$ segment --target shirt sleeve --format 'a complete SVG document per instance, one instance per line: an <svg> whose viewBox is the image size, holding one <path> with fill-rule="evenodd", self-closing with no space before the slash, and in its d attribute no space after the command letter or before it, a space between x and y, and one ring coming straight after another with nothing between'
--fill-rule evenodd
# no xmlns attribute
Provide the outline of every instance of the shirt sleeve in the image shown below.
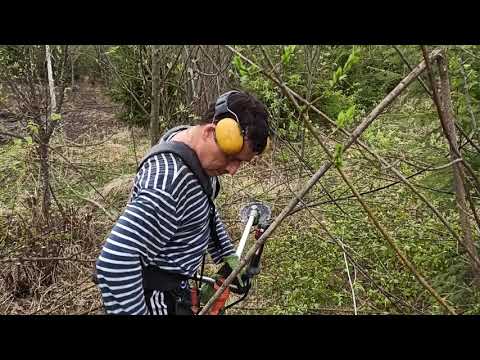
<svg viewBox="0 0 480 360"><path fill-rule="evenodd" d="M208 251L212 258L215 264L219 264L224 256L234 255L235 251L232 244L231 239L226 229L224 224L220 218L218 211L215 208L215 225L219 241L218 245L211 237L208 245Z"/></svg>
<svg viewBox="0 0 480 360"><path fill-rule="evenodd" d="M176 211L176 203L168 192L158 189L144 189L139 190L134 198L128 205L112 229L96 262L97 277L106 312L112 314L148 314L147 308L144 297L142 270L142 263L150 260L163 251L164 244L172 238L179 226L179 221Z"/></svg>

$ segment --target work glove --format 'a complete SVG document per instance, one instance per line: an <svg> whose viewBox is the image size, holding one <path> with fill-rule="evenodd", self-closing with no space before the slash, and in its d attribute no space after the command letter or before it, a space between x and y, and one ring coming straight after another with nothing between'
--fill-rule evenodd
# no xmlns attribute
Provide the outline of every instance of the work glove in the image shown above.
<svg viewBox="0 0 480 360"><path fill-rule="evenodd" d="M220 269L217 274L225 279L230 275L232 271L238 267L240 260L237 255L233 254L225 257L223 259L224 264ZM250 279L245 272L246 268L244 268L236 277L231 283L237 286L237 290L231 289L232 292L236 294L245 294L249 289L251 285L250 283Z"/></svg>
<svg viewBox="0 0 480 360"><path fill-rule="evenodd" d="M230 290L227 288L217 299L210 308L208 312L209 315L216 315L223 314L225 309L225 303L229 300ZM200 302L201 306L205 306L206 304L218 289L221 285L219 282L214 284L205 284L201 287L200 294Z"/></svg>
<svg viewBox="0 0 480 360"><path fill-rule="evenodd" d="M202 284L200 291L200 303L201 305L205 305L215 293L216 291L213 284Z"/></svg>

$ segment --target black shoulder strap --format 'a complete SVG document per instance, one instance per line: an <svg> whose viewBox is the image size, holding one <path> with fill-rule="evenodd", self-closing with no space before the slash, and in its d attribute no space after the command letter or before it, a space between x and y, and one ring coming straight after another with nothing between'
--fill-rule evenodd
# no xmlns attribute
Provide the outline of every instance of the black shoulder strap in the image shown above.
<svg viewBox="0 0 480 360"><path fill-rule="evenodd" d="M183 143L174 141L170 141L168 142L161 142L153 146L147 154L142 160L139 165L137 171L139 171L145 162L150 158L160 153L172 153L178 155L198 179L203 190L207 196L210 206L210 225L211 235L215 243L217 243L220 247L220 241L216 229L214 217L215 217L215 206L213 199L219 193L220 185L217 177L215 196L213 193L212 185L208 176L203 169L195 152L187 145Z"/></svg>
<svg viewBox="0 0 480 360"><path fill-rule="evenodd" d="M183 143L174 141L162 142L154 145L140 163L137 170L138 172L145 162L150 158L160 153L172 153L178 155L182 159L185 164L194 174L198 179L204 191L210 199L212 199L213 191L210 179L201 166L200 162L195 152L187 145Z"/></svg>
<svg viewBox="0 0 480 360"><path fill-rule="evenodd" d="M210 207L209 224L211 236L214 242L220 247L221 245L216 228L215 221L215 206L213 199L218 193L220 186L217 177L216 186L216 193L213 195L212 185L208 176L203 169L195 152L187 145L183 143L174 141L161 142L153 146L140 163L137 169L137 173L146 161L157 154L164 153L172 153L178 155L197 178L201 186L207 197ZM168 283L165 279L159 278L158 273L153 272L150 267L143 267L143 283L145 288L151 287L155 289ZM172 133L180 127L171 130L162 137L168 140L168 134ZM203 277L203 267L205 263L205 258L206 254L204 254L202 263L201 278ZM179 279L174 279L174 285Z"/></svg>

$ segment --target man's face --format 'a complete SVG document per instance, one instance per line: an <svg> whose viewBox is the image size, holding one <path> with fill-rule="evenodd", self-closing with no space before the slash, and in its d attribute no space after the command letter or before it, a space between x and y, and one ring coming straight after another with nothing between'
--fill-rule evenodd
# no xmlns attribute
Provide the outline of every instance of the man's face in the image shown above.
<svg viewBox="0 0 480 360"><path fill-rule="evenodd" d="M248 140L245 140L241 152L235 155L227 155L222 152L215 140L215 124L209 124L204 130L205 132L204 141L200 158L201 164L208 176L218 176L229 173L230 175L234 175L237 171L242 163L251 161L256 154L251 149Z"/></svg>

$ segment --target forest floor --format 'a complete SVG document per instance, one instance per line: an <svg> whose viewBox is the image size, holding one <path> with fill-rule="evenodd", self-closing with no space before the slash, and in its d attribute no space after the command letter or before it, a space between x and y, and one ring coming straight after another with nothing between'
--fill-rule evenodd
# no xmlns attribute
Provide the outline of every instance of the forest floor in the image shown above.
<svg viewBox="0 0 480 360"><path fill-rule="evenodd" d="M112 222L108 217L106 207L111 206L119 211L124 204L115 205L102 203L96 194L100 193L107 199L103 186L119 176L112 159L118 162L127 151L129 135L135 132L140 134L142 129L130 129L116 118L122 107L111 102L104 88L81 82L77 91L66 93L62 114L62 122L55 132L52 141L51 163L55 204L61 203L61 215L57 210L51 224L47 226L35 221L39 208L24 201L30 197L29 191L14 187L18 191L15 198L7 199L4 212L10 216L0 218L5 224L6 233L1 242L4 258L0 283L0 314L75 314L102 313L99 293L92 279L95 257ZM35 153L28 148L16 154L15 160L21 157L33 158ZM43 256L64 259L43 261L31 261L27 259ZM31 165L22 164L27 169L16 181L20 183ZM25 227L31 228L30 233L24 234ZM129 164L136 163L133 158Z"/></svg>
<svg viewBox="0 0 480 360"><path fill-rule="evenodd" d="M48 224L41 220L39 203L38 162L33 143L12 142L0 145L0 230L0 314L103 314L100 293L92 278L95 262L105 238L126 204L138 162L149 148L148 134L143 128L130 127L120 120L121 107L111 102L104 87L83 83L78 92L67 94L63 111L63 119L51 142L51 183L54 196L52 221ZM229 310L227 314L351 314L356 311L360 314L441 313L426 292L398 262L395 256L369 222L365 213L355 201L334 171L329 171L298 205L306 208L288 216L268 239L262 257L262 272L257 276L247 299ZM396 180L353 148L344 158L345 169L360 191L367 193L365 200L376 212L385 226L436 287L459 303L468 298L466 309L477 314L474 295L467 298L469 287L463 285L463 267L455 262L458 250L426 208L400 185L384 187ZM300 143L290 142L288 146L275 140L271 151L239 169L235 176L221 176L222 190L215 203L235 244L241 236L244 227L239 220L240 208L251 201L261 201L271 206L273 218L280 214L325 160L325 156L314 140L306 143L305 157L301 160L288 150L292 147L302 148ZM392 146L409 148L411 143L425 144L421 130L408 133L407 141L397 144L399 135L414 127L416 119L407 112L393 118L391 113L388 124L374 124L365 137L372 145L384 141ZM453 217L454 209L448 200L436 197L436 201L447 216ZM417 180L418 184L428 185L431 178L438 182L438 173ZM206 274L211 276L218 267L207 262ZM458 286L453 290L442 274L448 274ZM355 263L346 263L345 248L355 257ZM247 242L246 250L254 243L252 235ZM346 244L341 248L332 236ZM432 131L426 125L424 132Z"/></svg>
<svg viewBox="0 0 480 360"><path fill-rule="evenodd" d="M67 97L64 109L64 116L63 127L65 135L69 139L74 140L86 136L89 138L95 138L99 139L125 129L127 127L115 118L122 107L111 102L111 100L105 93L105 89L100 86L93 86L87 83L81 83L78 91L72 93Z"/></svg>
<svg viewBox="0 0 480 360"><path fill-rule="evenodd" d="M7 227L1 248L4 260L0 265L2 272L0 283L0 313L7 314L102 314L101 299L98 290L92 280L94 263L105 237L113 225L113 221L121 212L126 202L137 162L148 148L148 133L142 128L130 128L118 119L121 107L113 103L106 94L106 89L86 83L81 83L78 91L67 94L63 109L63 120L52 141L53 148L62 150L61 156L57 157L57 152L52 152L53 184L56 201L62 205L63 213L59 213L48 227L35 222L39 207L29 207L12 198L8 214L17 216L0 217ZM242 230L238 220L238 209L249 199L249 195L243 192L242 187L256 171L251 169L243 168L239 171L238 181L234 183L231 177L223 181L223 188L237 193L235 197L224 194L219 198L219 208L226 208L224 220L233 235L239 238ZM261 313L261 303L253 290L239 311L232 308L228 313ZM60 259L40 261L28 260L42 256ZM258 171L254 181L268 183ZM215 268L214 264L207 264L207 274L211 275ZM25 227L31 227L31 234L25 234ZM24 194L19 194L19 198L29 198Z"/></svg>

